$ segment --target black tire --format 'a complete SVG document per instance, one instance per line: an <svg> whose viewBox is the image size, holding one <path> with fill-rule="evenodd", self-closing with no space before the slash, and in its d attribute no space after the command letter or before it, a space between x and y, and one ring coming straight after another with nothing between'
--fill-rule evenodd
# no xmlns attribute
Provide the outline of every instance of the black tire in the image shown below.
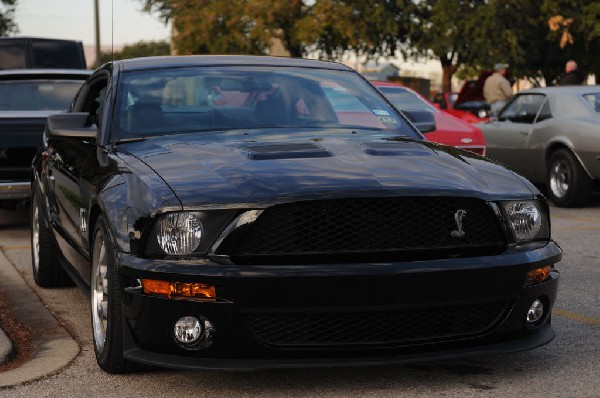
<svg viewBox="0 0 600 398"><path fill-rule="evenodd" d="M549 198L559 207L577 207L582 206L589 202L592 194L593 185L593 181L587 174L581 165L578 159L574 156L572 152L566 149L559 149L551 155L548 162L547 179L547 185Z"/></svg>
<svg viewBox="0 0 600 398"><path fill-rule="evenodd" d="M97 362L104 371L115 374L132 372L139 369L139 365L123 358L123 330L121 285L118 274L115 250L107 224L103 216L100 216L95 225L91 250L91 313L93 341Z"/></svg>
<svg viewBox="0 0 600 398"><path fill-rule="evenodd" d="M32 196L31 209L31 251L33 276L37 285L43 287L53 287L72 286L73 282L56 259L58 254L55 248L51 231L47 224L40 201L40 193L34 192Z"/></svg>

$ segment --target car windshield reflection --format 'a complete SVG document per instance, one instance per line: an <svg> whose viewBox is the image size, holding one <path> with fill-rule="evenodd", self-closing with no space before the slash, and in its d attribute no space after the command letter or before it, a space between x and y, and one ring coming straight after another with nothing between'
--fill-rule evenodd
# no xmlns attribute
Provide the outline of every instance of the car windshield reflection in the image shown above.
<svg viewBox="0 0 600 398"><path fill-rule="evenodd" d="M420 139L419 135L410 127L394 109L390 107L372 87L352 73L319 69L273 68L186 68L161 70L125 72L120 84L114 133L117 141L128 140L150 136L196 132L211 132L240 129L271 129L284 128L291 132L295 128L359 129L376 132L385 132Z"/></svg>

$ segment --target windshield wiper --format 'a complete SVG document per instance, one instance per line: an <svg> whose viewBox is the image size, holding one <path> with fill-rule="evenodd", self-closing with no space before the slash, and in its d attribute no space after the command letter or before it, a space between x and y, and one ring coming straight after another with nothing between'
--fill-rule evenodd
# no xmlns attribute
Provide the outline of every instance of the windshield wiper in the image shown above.
<svg viewBox="0 0 600 398"><path fill-rule="evenodd" d="M148 137L131 137L133 138L128 138L120 139L115 142L117 144L127 143L138 142L144 141L148 139Z"/></svg>

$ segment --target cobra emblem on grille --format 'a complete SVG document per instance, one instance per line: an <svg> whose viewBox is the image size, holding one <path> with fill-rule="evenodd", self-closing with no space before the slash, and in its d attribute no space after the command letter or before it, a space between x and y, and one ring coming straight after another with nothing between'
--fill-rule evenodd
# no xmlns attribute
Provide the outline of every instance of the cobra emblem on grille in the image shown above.
<svg viewBox="0 0 600 398"><path fill-rule="evenodd" d="M456 230L452 230L450 234L452 238L453 237L456 238L460 238L465 236L465 233L463 229L463 220L467 213L467 211L462 209L459 209L454 215L454 217L456 225Z"/></svg>

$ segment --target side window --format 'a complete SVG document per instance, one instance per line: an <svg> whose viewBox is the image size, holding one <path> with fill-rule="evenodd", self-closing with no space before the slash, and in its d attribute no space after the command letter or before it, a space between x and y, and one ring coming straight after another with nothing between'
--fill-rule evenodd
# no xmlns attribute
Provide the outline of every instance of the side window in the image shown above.
<svg viewBox="0 0 600 398"><path fill-rule="evenodd" d="M104 77L88 81L77 97L74 104L73 109L74 112L87 112L91 115L93 123L99 126L100 117L107 93L108 85L108 79Z"/></svg>
<svg viewBox="0 0 600 398"><path fill-rule="evenodd" d="M498 119L502 121L506 120L518 123L532 124L536 120L536 116L545 98L543 95L537 94L525 94L521 95L518 95L504 110L500 115Z"/></svg>
<svg viewBox="0 0 600 398"><path fill-rule="evenodd" d="M546 98L540 110L535 123L540 122L549 119L553 117L549 103L549 102Z"/></svg>

